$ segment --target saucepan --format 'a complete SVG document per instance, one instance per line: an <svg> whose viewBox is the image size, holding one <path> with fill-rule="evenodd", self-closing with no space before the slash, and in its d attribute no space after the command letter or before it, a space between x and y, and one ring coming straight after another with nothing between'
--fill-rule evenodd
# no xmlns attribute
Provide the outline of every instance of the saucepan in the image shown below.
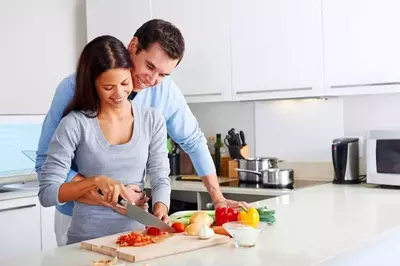
<svg viewBox="0 0 400 266"><path fill-rule="evenodd" d="M257 171L257 172L271 168L278 168L278 163L283 161L275 157L258 157L254 158L240 159L238 160L238 168L253 171Z"/></svg>
<svg viewBox="0 0 400 266"><path fill-rule="evenodd" d="M263 183L263 185L274 187L285 187L292 186L294 181L294 173L293 169L287 169L271 168L264 170L258 171L254 171L243 169L238 168L234 170L237 170L241 176L246 176L244 179L239 181L248 182Z"/></svg>

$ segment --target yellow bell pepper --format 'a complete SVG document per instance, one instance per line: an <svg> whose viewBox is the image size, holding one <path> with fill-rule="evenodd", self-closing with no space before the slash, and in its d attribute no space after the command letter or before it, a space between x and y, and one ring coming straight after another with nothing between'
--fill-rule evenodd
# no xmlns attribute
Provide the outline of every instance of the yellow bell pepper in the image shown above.
<svg viewBox="0 0 400 266"><path fill-rule="evenodd" d="M247 209L247 213L246 211L240 211L238 215L238 221L242 222L247 225L251 226L255 228L257 227L260 221L259 213L258 212L256 208L252 208L252 207Z"/></svg>

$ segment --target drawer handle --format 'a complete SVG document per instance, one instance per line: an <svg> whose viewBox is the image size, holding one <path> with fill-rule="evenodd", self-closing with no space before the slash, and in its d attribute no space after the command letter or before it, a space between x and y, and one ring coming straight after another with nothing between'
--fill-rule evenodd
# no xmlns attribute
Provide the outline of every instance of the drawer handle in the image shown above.
<svg viewBox="0 0 400 266"><path fill-rule="evenodd" d="M37 205L35 204L28 204L30 205L25 205L14 207L7 208L3 209L0 209L0 212L2 212L14 210L29 208L35 207Z"/></svg>
<svg viewBox="0 0 400 266"><path fill-rule="evenodd" d="M207 93L203 94L184 94L185 97L196 97L203 96L201 97L212 96L219 96L223 94L221 93Z"/></svg>
<svg viewBox="0 0 400 266"><path fill-rule="evenodd" d="M285 88L281 89L267 90L247 91L236 91L236 94L248 94L265 93L273 93L280 92L295 91L299 91L312 90L312 87L302 87L300 88Z"/></svg>
<svg viewBox="0 0 400 266"><path fill-rule="evenodd" d="M333 89L348 88L367 87L387 86L400 85L400 82L389 82L385 83L373 83L357 84L353 84L339 85L335 85L329 87Z"/></svg>

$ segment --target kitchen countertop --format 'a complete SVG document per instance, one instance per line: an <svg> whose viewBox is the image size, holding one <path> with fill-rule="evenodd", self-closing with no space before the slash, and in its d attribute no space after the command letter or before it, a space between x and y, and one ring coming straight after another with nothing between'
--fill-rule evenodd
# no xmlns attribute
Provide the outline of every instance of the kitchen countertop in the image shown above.
<svg viewBox="0 0 400 266"><path fill-rule="evenodd" d="M354 185L336 185L329 183L298 190L286 195L252 203L254 207L265 206L276 211L276 223L263 232L256 247L245 249L238 249L233 247L232 243L157 259L146 262L126 265L141 265L156 266L175 265L178 261L180 265L278 265L283 266L294 265L298 266L319 264L351 249L359 247L384 233L399 227L400 223L400 194L398 190L375 188L366 184ZM76 266L90 265L90 261L105 258L103 255L80 249L78 245L72 245L13 260L0 265L17 266L27 265L34 266ZM373 249L368 255L374 256Z"/></svg>
<svg viewBox="0 0 400 266"><path fill-rule="evenodd" d="M241 194L246 195L278 196L284 195L292 192L294 190L284 189L263 188L243 187L239 187L236 185L232 185L235 181L235 179L224 177L218 177L221 187L222 193ZM171 187L173 191L182 191L203 192L208 193L204 185L201 181L184 181L176 180L178 176L171 176ZM2 192L0 187L0 201L9 199L25 197L37 196L38 192L38 189L33 189L29 190L21 191ZM37 182L36 175L29 175L25 176L20 176L9 178L5 178L0 184L5 183L20 182L24 181ZM303 183L306 182L305 186L303 187L312 186L322 182L330 182L328 181L304 180ZM150 182L147 178L145 186L146 189L150 189ZM223 184L227 184L227 182L231 182L231 186L227 185L222 185ZM197 177L195 176L189 176L192 177ZM294 181L297 182L302 182L300 181Z"/></svg>

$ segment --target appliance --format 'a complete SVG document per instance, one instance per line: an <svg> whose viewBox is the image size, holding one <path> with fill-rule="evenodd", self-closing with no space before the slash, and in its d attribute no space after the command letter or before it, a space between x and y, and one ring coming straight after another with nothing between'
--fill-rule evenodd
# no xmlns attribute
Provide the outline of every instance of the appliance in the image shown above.
<svg viewBox="0 0 400 266"><path fill-rule="evenodd" d="M392 186L400 186L400 129L396 130L395 129L391 130L371 130L367 132L366 143L366 163L367 183Z"/></svg>
<svg viewBox="0 0 400 266"><path fill-rule="evenodd" d="M357 184L361 182L359 171L359 138L339 138L333 140L332 147L332 157L334 172L334 176L333 183L338 184Z"/></svg>

